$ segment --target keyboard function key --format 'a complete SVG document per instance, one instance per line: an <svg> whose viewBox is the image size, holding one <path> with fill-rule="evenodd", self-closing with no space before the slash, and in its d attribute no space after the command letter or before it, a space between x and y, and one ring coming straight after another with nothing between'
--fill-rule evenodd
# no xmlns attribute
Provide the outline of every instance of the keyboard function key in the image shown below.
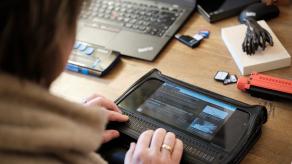
<svg viewBox="0 0 292 164"><path fill-rule="evenodd" d="M85 50L85 54L88 55L92 55L94 53L95 49L91 47L89 47Z"/></svg>
<svg viewBox="0 0 292 164"><path fill-rule="evenodd" d="M77 40L74 44L74 47L72 48L77 49L80 47L81 43L78 41Z"/></svg>
<svg viewBox="0 0 292 164"><path fill-rule="evenodd" d="M86 44L81 43L78 49L81 51L82 51L86 50L87 46Z"/></svg>

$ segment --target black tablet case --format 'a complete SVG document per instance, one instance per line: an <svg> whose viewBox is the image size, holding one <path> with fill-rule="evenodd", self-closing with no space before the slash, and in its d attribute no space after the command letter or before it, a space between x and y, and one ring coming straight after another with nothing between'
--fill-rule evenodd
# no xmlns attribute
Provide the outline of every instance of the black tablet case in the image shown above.
<svg viewBox="0 0 292 164"><path fill-rule="evenodd" d="M157 69L153 69L141 78L136 82L121 96L116 100L117 105L128 95L138 87L146 81L150 79L158 79L167 82L175 83L176 84L195 91L205 95L219 100L226 103L236 106L238 110L242 110L250 114L250 124L248 129L245 135L231 153L225 154L217 154L216 159L209 162L203 158L204 154L199 154L203 156L201 157L197 156L189 153L189 145L194 145L191 147L204 147L204 150L211 150L208 145L203 142L199 144L189 137L184 137L184 134L166 125L162 125L158 123L158 125L148 118L136 115L133 113L129 113L129 111L123 110L123 113L130 117L130 121L126 123L110 124L109 127L119 130L121 133L121 137L103 145L98 151L109 163L123 163L125 153L129 147L130 142L135 142L141 132L147 129L147 127L140 127L141 129L137 130L133 130L132 126L134 121L140 121L141 125L147 122L147 126L162 127L169 131L176 133L177 137L181 139L184 143L184 152L181 163L197 163L201 164L206 163L231 163L229 164L239 163L257 141L261 134L261 128L263 124L267 121L267 111L265 107L256 105L252 106L224 96L215 93L192 85L164 75L159 71ZM153 123L156 125L149 125ZM137 127L140 125L134 125Z"/></svg>

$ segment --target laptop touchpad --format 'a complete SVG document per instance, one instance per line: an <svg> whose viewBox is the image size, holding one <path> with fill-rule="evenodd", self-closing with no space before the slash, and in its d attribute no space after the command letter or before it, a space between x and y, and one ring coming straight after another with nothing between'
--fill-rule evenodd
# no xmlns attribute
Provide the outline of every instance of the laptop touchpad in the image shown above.
<svg viewBox="0 0 292 164"><path fill-rule="evenodd" d="M78 40L85 41L91 43L93 43L98 45L103 46L107 45L117 34L116 32L113 32L100 29L96 29L85 27L80 27L78 31L77 38Z"/></svg>

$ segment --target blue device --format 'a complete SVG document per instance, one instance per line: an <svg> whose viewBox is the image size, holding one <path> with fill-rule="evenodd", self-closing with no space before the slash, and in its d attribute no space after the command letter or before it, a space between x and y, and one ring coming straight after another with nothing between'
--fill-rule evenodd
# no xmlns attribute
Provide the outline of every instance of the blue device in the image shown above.
<svg viewBox="0 0 292 164"><path fill-rule="evenodd" d="M117 64L120 58L120 53L115 51L110 50L100 46L80 41L76 41L72 52L69 58L68 63L66 67L67 70L80 73L82 74L96 76L102 76L106 74L109 70L111 70L114 65Z"/></svg>

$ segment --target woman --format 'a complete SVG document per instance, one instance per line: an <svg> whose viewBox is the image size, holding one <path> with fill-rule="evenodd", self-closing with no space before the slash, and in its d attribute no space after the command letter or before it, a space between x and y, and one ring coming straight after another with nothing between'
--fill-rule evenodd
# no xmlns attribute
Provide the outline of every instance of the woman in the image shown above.
<svg viewBox="0 0 292 164"><path fill-rule="evenodd" d="M86 99L85 104L75 104L52 95L48 91L52 81L56 79L63 70L74 43L78 16L82 7L83 0L0 0L0 23L0 164L37 163L55 164L59 163L83 164L106 163L95 151L101 144L109 141L119 136L119 132L115 130L104 130L107 121L114 121L123 122L128 120L127 116L122 115L117 106L111 101L101 96L94 95ZM183 149L182 142L176 138L174 134L163 129L158 129L154 131L149 130L142 133L136 144L132 143L125 157L125 163L169 163L179 163Z"/></svg>

